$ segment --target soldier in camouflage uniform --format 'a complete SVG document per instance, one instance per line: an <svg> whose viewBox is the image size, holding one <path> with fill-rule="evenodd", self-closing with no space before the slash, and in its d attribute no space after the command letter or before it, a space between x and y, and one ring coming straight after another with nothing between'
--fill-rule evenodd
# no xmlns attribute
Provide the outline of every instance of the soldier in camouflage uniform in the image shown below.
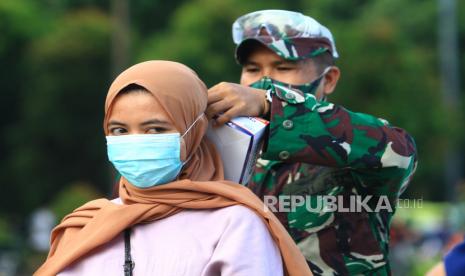
<svg viewBox="0 0 465 276"><path fill-rule="evenodd" d="M333 64L338 55L332 35L329 30L310 17L298 13L278 10L266 10L248 14L237 19L233 26L233 39L237 46L236 59L243 67L240 84L221 83L209 89L209 106L206 112L220 125L237 116L261 116L269 120L270 124L261 159L257 161L257 165L253 179L248 185L257 195L267 201L266 196L285 197L304 197L307 205L296 205L293 209L281 212L276 200L272 203L278 216L304 254L313 273L319 275L391 275L388 261L389 239L389 226L395 211L396 201L411 179L416 167L416 150L414 140L402 129L392 126L385 120L366 114L353 112L326 100L326 96L333 92L339 78L340 70ZM329 195L338 196L344 207L350 206L352 198L371 199L365 204L373 209L343 211L331 209L322 198ZM377 208L380 199L384 199L392 208Z"/></svg>

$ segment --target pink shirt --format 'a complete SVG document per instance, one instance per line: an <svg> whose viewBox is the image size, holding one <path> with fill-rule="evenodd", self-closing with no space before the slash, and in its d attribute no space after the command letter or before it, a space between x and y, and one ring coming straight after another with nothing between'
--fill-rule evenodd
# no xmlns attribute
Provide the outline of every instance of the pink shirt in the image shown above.
<svg viewBox="0 0 465 276"><path fill-rule="evenodd" d="M145 275L176 276L188 275L193 276L226 275L283 276L282 262L280 253L263 221L253 211L243 206L237 205L223 208L206 210L186 210L161 220L148 224L133 226L131 236L131 255L135 265L133 272L135 276ZM123 233L109 243L76 262L58 275L64 276L73 275L100 275L104 276L123 275L124 253L124 242ZM121 205L120 198L112 201Z"/></svg>

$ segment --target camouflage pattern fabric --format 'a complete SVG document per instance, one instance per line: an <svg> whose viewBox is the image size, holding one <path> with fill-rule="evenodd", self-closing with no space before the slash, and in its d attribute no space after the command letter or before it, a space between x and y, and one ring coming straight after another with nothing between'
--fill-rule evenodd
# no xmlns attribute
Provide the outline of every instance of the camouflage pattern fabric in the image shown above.
<svg viewBox="0 0 465 276"><path fill-rule="evenodd" d="M395 205L399 196L406 188L415 170L417 158L414 140L404 130L390 125L387 121L365 114L351 112L340 106L327 102L318 102L313 95L277 85L270 85L272 98L269 135L262 159L258 160L253 178L248 185L262 200L267 195L281 196L288 195L305 195L311 206L319 208L309 210L304 206L298 207L290 212L279 212L275 213L294 239L305 256L314 275L390 275L388 260L389 238L389 226L395 211ZM392 212L384 209L376 212L341 212L327 209L323 203L318 206L319 195L332 195L342 197L345 206L349 206L351 196L373 197L367 204L374 209L380 197L385 197L393 208Z"/></svg>
<svg viewBox="0 0 465 276"><path fill-rule="evenodd" d="M327 38L288 38L286 37L278 39L268 35L260 36L247 39L240 43L236 49L236 60L241 64L245 63L244 56L248 51L245 45L254 40L260 42L281 57L287 60L297 61L317 56L328 51L332 54L331 43Z"/></svg>
<svg viewBox="0 0 465 276"><path fill-rule="evenodd" d="M322 38L315 38L311 39L307 38L282 38L284 39L275 40L269 43L266 43L267 46L281 57L287 60L300 60L308 58L314 57L326 51L331 51L331 45L328 39ZM308 42L311 41L311 43Z"/></svg>

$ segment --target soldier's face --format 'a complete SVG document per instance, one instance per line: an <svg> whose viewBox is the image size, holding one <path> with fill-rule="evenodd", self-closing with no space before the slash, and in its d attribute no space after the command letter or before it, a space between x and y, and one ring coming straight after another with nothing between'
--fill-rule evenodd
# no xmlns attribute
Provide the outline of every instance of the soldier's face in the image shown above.
<svg viewBox="0 0 465 276"><path fill-rule="evenodd" d="M241 79L241 84L247 86L259 80L265 76L269 77L278 81L296 85L304 84L315 80L318 76L316 68L311 60L303 61L289 61L282 58L266 47L262 45L258 45L253 48L242 68Z"/></svg>
<svg viewBox="0 0 465 276"><path fill-rule="evenodd" d="M311 59L307 59L304 61L289 61L282 58L271 50L260 44L258 44L251 49L242 68L240 84L248 86L266 76L278 81L294 85L299 85L308 83L313 81L319 77L319 75L316 67ZM325 75L321 83L317 89L315 95L319 100L333 92L339 79L340 73L339 69L335 66L333 66Z"/></svg>

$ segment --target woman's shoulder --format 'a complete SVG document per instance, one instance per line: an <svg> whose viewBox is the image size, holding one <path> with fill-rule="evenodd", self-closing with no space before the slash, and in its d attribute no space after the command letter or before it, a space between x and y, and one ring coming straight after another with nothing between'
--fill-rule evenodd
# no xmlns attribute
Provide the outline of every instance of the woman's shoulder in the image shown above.
<svg viewBox="0 0 465 276"><path fill-rule="evenodd" d="M246 228L266 229L266 226L262 218L255 212L251 209L243 205L238 204L219 208L205 209L185 209L178 213L161 220L154 221L153 223L143 224L145 226L140 229L146 231L159 231L165 228L171 228L175 226L189 225L192 230L196 228L205 229L207 226L211 232L219 231L221 232L229 228L237 228L237 230L243 230ZM110 201L113 204L120 205L124 204L120 198L116 198Z"/></svg>
<svg viewBox="0 0 465 276"><path fill-rule="evenodd" d="M214 210L218 212L226 213L232 216L240 215L241 216L245 216L258 217L258 215L253 211L249 208L243 205L237 204L235 205L233 205L217 209Z"/></svg>
<svg viewBox="0 0 465 276"><path fill-rule="evenodd" d="M225 207L210 209L199 209L193 210L194 209L184 210L180 213L202 213L202 215L218 216L224 219L226 218L238 220L254 220L261 221L260 217L253 211L249 208L239 204L235 204L237 205L233 205ZM120 197L110 200L111 203L115 204L120 205L124 204Z"/></svg>
<svg viewBox="0 0 465 276"><path fill-rule="evenodd" d="M234 205L217 209L212 210L214 216L222 217L222 220L226 220L229 223L236 224L240 224L243 226L248 225L253 226L260 225L264 225L263 219L259 215L249 208L245 206L237 204L238 205Z"/></svg>

